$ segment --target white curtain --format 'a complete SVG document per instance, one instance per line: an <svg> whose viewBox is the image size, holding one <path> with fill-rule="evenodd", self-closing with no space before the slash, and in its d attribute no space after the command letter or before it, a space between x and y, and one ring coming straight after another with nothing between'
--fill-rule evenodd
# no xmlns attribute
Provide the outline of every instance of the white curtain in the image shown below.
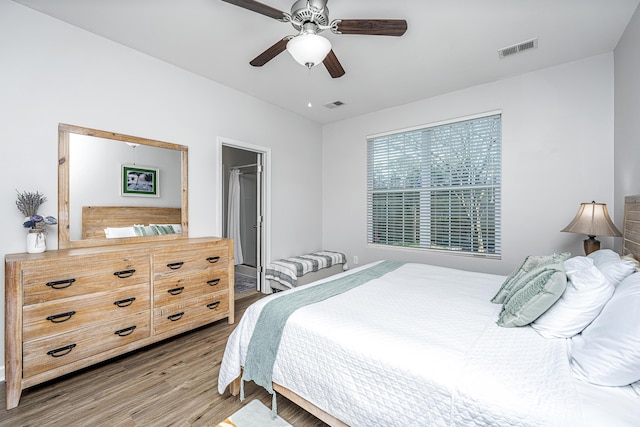
<svg viewBox="0 0 640 427"><path fill-rule="evenodd" d="M243 258L241 246L240 223L240 173L238 169L233 169L230 174L228 202L227 229L227 234L229 238L233 240L234 246L234 265L243 264Z"/></svg>

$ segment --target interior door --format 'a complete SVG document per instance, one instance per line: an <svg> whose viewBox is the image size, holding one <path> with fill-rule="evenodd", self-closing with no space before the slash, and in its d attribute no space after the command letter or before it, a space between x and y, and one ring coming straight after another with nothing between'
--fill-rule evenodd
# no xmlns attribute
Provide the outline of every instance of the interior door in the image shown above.
<svg viewBox="0 0 640 427"><path fill-rule="evenodd" d="M264 218L263 185L263 153L257 153L256 189L256 224L255 228L256 236L256 265L257 281L256 290L261 291L261 286L264 281L263 256L262 246L264 241L264 225L263 227Z"/></svg>

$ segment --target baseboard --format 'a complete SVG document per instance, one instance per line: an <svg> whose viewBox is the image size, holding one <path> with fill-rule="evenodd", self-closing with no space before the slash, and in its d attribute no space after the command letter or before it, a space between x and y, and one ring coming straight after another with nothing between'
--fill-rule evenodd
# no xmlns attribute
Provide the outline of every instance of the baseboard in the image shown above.
<svg viewBox="0 0 640 427"><path fill-rule="evenodd" d="M243 274L249 276L256 277L257 275L256 268L247 265L241 264L235 266L235 272L239 274Z"/></svg>
<svg viewBox="0 0 640 427"><path fill-rule="evenodd" d="M5 381L5 368L4 366L0 366L0 381Z"/></svg>

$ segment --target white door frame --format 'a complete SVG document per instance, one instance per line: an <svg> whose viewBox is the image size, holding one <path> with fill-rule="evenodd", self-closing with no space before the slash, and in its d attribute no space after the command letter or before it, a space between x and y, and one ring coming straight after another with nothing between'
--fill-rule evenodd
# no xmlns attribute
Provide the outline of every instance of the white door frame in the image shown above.
<svg viewBox="0 0 640 427"><path fill-rule="evenodd" d="M235 140L224 137L217 137L216 143L217 163L217 178L219 185L216 202L219 207L217 230L223 230L222 221L224 214L222 211L224 204L222 198L224 192L222 186L225 181L222 175L223 171L222 158L222 147L226 146L254 152L262 154L262 162L263 172L261 204L262 217L262 232L261 247L259 251L259 263L263 271L257 273L260 280L259 286L262 293L266 293L266 285L264 276L267 260L270 259L271 237L271 196L270 192L271 186L271 150L270 148Z"/></svg>

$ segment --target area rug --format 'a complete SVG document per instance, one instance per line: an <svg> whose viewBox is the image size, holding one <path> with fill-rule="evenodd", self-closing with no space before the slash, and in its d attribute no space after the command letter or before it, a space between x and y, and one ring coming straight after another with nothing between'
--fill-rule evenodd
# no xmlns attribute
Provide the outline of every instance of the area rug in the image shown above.
<svg viewBox="0 0 640 427"><path fill-rule="evenodd" d="M260 401L255 399L244 406L224 421L217 425L216 427L293 427L277 415L275 419L273 419L271 410Z"/></svg>
<svg viewBox="0 0 640 427"><path fill-rule="evenodd" d="M235 273L234 286L236 294L237 293L252 290L256 290L257 285L257 281L256 277L247 276L243 274Z"/></svg>

